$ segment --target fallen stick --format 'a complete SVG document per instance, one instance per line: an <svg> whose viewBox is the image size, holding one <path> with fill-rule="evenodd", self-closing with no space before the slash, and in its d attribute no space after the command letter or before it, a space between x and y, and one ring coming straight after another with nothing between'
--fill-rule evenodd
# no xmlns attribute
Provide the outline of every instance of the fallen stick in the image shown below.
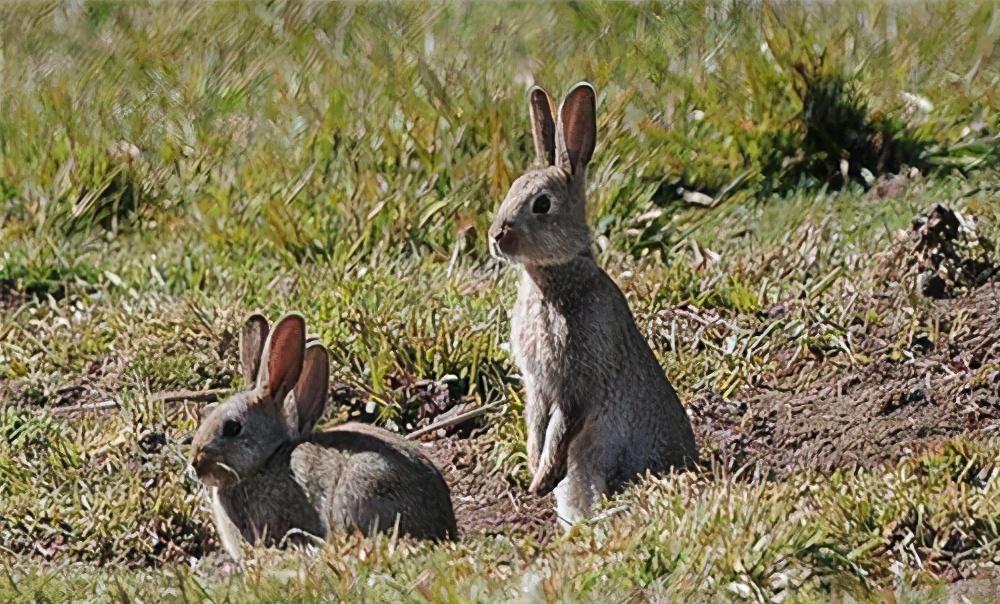
<svg viewBox="0 0 1000 604"><path fill-rule="evenodd" d="M213 402L218 400L224 395L229 393L232 390L228 388L215 388L217 389L201 390L197 391L191 390L187 390L165 391L152 394L149 399L152 402L177 402L182 401L205 402Z"/></svg>
<svg viewBox="0 0 1000 604"><path fill-rule="evenodd" d="M205 402L213 402L219 399L221 395L228 393L229 389L220 388L200 391L186 390L168 391L153 393L149 398L149 402L177 402L182 401ZM414 440L440 429L454 426L484 415L501 407L503 403L498 402L471 410L437 422L408 434L404 437L409 440ZM84 411L96 411L110 409L118 406L118 400L107 400L94 403L86 403L78 405L53 408L52 413L63 414Z"/></svg>
<svg viewBox="0 0 1000 604"><path fill-rule="evenodd" d="M501 407L503 403L498 402L474 409L434 423L430 425L407 434L405 438L409 440L414 440L422 436L440 429L457 425L486 414Z"/></svg>
<svg viewBox="0 0 1000 604"><path fill-rule="evenodd" d="M628 511L628 506L624 505L620 505L609 509L599 514L588 520L588 524L595 525L610 517Z"/></svg>
<svg viewBox="0 0 1000 604"><path fill-rule="evenodd" d="M151 402L168 403L184 401L201 402L214 402L231 390L226 388L220 388L199 391L189 390L163 391L151 394L148 400ZM55 414L65 414L86 411L100 411L114 408L119 406L119 401L114 399L97 402L51 408L51 412Z"/></svg>
<svg viewBox="0 0 1000 604"><path fill-rule="evenodd" d="M82 411L103 410L113 408L118 406L118 401L114 400L99 401L101 402L78 404L80 405L65 406L52 408L51 411L54 414L65 414Z"/></svg>

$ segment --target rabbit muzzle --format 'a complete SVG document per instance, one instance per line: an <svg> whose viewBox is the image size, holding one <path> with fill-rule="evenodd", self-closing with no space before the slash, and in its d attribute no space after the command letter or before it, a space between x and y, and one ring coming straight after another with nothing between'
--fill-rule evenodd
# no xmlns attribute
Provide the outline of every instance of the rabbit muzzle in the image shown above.
<svg viewBox="0 0 1000 604"><path fill-rule="evenodd" d="M224 464L219 462L212 456L202 450L194 454L191 459L190 466L199 479L206 485L212 487L222 487L239 482L239 476L233 469Z"/></svg>
<svg viewBox="0 0 1000 604"><path fill-rule="evenodd" d="M509 256L514 255L516 248L516 238L511 225L507 222L493 225L490 230L490 242L491 252L497 250L504 255Z"/></svg>

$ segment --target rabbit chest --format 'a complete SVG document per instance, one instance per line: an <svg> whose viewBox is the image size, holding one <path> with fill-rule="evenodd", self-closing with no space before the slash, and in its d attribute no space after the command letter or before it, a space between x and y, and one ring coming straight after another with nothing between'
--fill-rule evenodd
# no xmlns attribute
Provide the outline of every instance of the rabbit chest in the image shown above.
<svg viewBox="0 0 1000 604"><path fill-rule="evenodd" d="M577 281L578 272L569 276L548 272L541 275L532 275L525 270L512 319L511 343L513 356L522 374L530 398L549 402L575 396L582 390L591 390L591 371L596 364L589 356L593 353L592 342L601 330L592 313L592 302L596 292Z"/></svg>
<svg viewBox="0 0 1000 604"><path fill-rule="evenodd" d="M296 478L289 465L290 450L276 456L263 471L232 487L225 489L213 488L211 502L217 528L224 546L232 555L238 548L239 537L252 544L277 545L289 536L294 538L297 531L320 538L325 537L327 529L308 492Z"/></svg>
<svg viewBox="0 0 1000 604"><path fill-rule="evenodd" d="M556 307L537 296L528 295L518 300L512 322L511 343L513 355L529 390L539 389L543 391L556 388L565 375L563 359L566 357L568 344L568 324L566 318Z"/></svg>
<svg viewBox="0 0 1000 604"><path fill-rule="evenodd" d="M524 271L512 319L511 347L513 355L524 379L529 401L545 401L546 406L557 400L562 404L595 410L616 401L635 397L624 391L632 384L648 381L650 368L659 368L635 327L624 297L610 279L585 255L570 264Z"/></svg>

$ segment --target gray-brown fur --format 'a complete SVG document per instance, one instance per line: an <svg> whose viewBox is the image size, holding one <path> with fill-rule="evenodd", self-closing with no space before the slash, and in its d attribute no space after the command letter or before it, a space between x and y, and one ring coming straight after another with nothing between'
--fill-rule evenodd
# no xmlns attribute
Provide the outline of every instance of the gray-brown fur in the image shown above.
<svg viewBox="0 0 1000 604"><path fill-rule="evenodd" d="M191 466L209 489L213 513L223 546L236 560L241 558L242 543L274 545L324 539L331 534L358 531L366 535L379 531L398 531L412 537L438 540L458 537L448 487L437 468L412 444L380 428L357 424L342 425L318 434L311 430L322 414L328 383L328 354L318 342L305 340L305 322L295 314L284 317L269 333L259 314L249 317L241 341L241 363L246 376L257 370L256 387L235 395L210 413L196 432L192 445Z"/></svg>
<svg viewBox="0 0 1000 604"><path fill-rule="evenodd" d="M491 227L491 247L522 265L522 274L512 320L512 352L524 379L527 397L525 409L529 463L533 476L530 492L541 494L554 489L559 517L568 524L585 517L598 497L616 492L639 474L687 467L698 458L691 424L674 391L637 326L623 293L593 259L585 203L586 169L596 141L596 102L592 87L581 83L568 94L555 121L554 137L547 131L553 117L539 114L552 105L539 87L529 93L534 142L539 166L515 180Z"/></svg>

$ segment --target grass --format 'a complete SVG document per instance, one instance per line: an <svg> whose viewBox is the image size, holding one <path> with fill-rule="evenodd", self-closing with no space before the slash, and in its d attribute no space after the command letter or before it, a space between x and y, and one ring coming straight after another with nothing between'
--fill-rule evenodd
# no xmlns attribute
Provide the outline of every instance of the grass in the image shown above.
<svg viewBox="0 0 1000 604"><path fill-rule="evenodd" d="M226 575L198 485L183 473L186 442L197 422L197 405L150 403L150 392L236 386L235 328L245 312L301 310L332 349L334 379L376 406L379 423L406 432L427 421L407 384L458 377L455 398L479 404L508 403L490 422L499 472L525 484L518 378L505 346L516 277L486 254L485 229L511 181L531 161L524 91L535 81L556 93L586 77L599 91L599 146L591 172L590 214L600 262L622 286L646 335L684 400L710 390L731 398L792 361L803 366L802 380L866 365L873 353L850 329L895 331L894 350L904 357L933 327L894 236L932 203L946 202L976 217L994 240L1000 234L996 6L989 2L885 6L861 1L826 5L707 3L512 5L133 4L3 5L0 11L0 167L0 558L7 569L0 590L14 600L325 600L686 599L815 600L845 591L860 599L935 597L925 590L957 568L964 573L996 563L996 444L959 440L931 454L870 472L797 476L782 482L745 481L720 468L714 474L646 482L617 501L629 509L549 543L472 538L452 547L345 539L312 556L262 551L245 574ZM872 194L870 180L914 165L923 173L884 200ZM64 414L60 406L116 400L112 413ZM887 285L898 293L891 304L866 304ZM712 208L684 202L684 192L708 195ZM763 317L779 303L790 311L776 322ZM342 407L331 422L357 411Z"/></svg>
<svg viewBox="0 0 1000 604"><path fill-rule="evenodd" d="M827 478L804 474L786 482L747 482L723 473L647 482L621 499L630 512L577 528L549 546L503 540L472 540L453 545L432 547L384 538L372 540L343 539L314 554L272 551L258 551L243 575L229 575L216 560L114 572L113 579L86 566L32 567L8 577L6 587L15 600L34 601L45 592L68 601L91 597L145 601L165 597L178 600L249 601L319 601L404 599L414 601L446 601L530 599L558 600L572 593L587 599L634 598L653 593L665 599L698 597L809 602L839 592L870 599L894 593L905 600L933 596L934 571L959 558L974 558L987 565L998 560L996 461L1000 450L993 445L956 442L880 474L835 474ZM636 518L657 518L655 523L636 522Z"/></svg>

